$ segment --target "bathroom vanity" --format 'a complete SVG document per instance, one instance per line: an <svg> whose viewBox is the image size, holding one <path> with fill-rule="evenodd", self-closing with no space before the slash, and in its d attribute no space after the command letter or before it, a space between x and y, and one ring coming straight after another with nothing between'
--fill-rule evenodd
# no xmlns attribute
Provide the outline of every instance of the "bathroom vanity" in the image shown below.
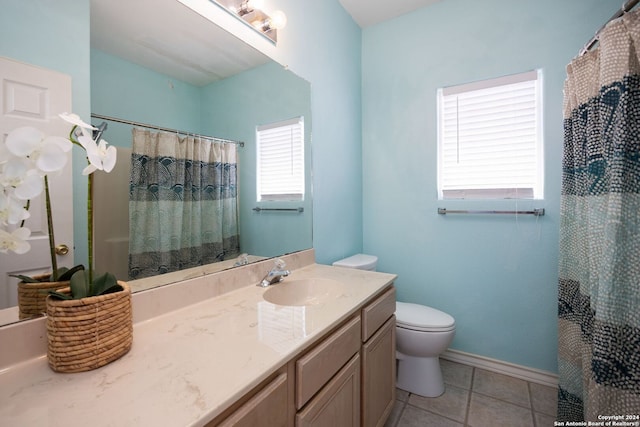
<svg viewBox="0 0 640 427"><path fill-rule="evenodd" d="M395 399L395 289L391 286L334 330L312 344L300 355L278 369L271 378L244 396L207 426L287 426L291 425L302 426L382 426L391 412Z"/></svg>
<svg viewBox="0 0 640 427"><path fill-rule="evenodd" d="M217 425L286 426L328 425L373 426L384 424L395 402L395 292L393 285L396 275L335 267L286 260L293 273L277 286L307 283L320 279L340 283L327 298L316 291L310 298L292 302L300 305L282 305L267 301L264 294L271 289L254 286L274 262L269 260L197 278L185 289L171 285L134 295L134 343L131 351L122 358L97 370L76 374L60 374L49 370L44 352L10 362L0 349L0 425L98 426L129 425L213 426ZM12 327L27 327L37 331L39 319L0 329L2 346L19 336Z"/></svg>

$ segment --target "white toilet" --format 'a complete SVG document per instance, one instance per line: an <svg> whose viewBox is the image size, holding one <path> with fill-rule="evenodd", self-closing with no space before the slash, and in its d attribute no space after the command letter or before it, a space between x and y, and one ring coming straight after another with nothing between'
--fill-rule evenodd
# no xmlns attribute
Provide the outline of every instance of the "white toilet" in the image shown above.
<svg viewBox="0 0 640 427"><path fill-rule="evenodd" d="M372 255L361 254L357 254L347 258L337 261L332 264L333 266L337 266L358 269L362 270L375 271L377 266L377 257Z"/></svg>
<svg viewBox="0 0 640 427"><path fill-rule="evenodd" d="M423 305L401 302L396 302L396 357L398 361L397 387L403 390L426 397L438 397L444 392L444 384L438 356L447 349L455 334L455 321L453 317L441 311ZM375 271L377 264L377 257L370 255L359 254L334 262L333 266L337 266Z"/></svg>
<svg viewBox="0 0 640 427"><path fill-rule="evenodd" d="M438 397L444 392L444 384L438 356L447 349L455 334L455 321L453 317L441 311L423 305L401 302L396 302L396 356L398 360L397 387L403 390L426 397Z"/></svg>

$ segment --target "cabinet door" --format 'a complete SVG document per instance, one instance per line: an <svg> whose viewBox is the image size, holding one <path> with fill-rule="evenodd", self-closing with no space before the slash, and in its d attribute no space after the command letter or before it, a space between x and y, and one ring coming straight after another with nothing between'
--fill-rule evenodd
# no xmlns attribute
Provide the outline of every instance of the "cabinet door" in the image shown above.
<svg viewBox="0 0 640 427"><path fill-rule="evenodd" d="M302 410L296 416L296 427L347 427L358 426L360 422L360 357L357 353Z"/></svg>
<svg viewBox="0 0 640 427"><path fill-rule="evenodd" d="M395 352L395 316L391 316L383 326L363 345L362 352L363 375L362 373L362 419L364 427L383 426L390 414L395 402L396 367Z"/></svg>
<svg viewBox="0 0 640 427"><path fill-rule="evenodd" d="M283 427L288 425L287 418L287 373L282 373L239 408L234 413L219 424L219 426L252 427L262 426L267 427Z"/></svg>

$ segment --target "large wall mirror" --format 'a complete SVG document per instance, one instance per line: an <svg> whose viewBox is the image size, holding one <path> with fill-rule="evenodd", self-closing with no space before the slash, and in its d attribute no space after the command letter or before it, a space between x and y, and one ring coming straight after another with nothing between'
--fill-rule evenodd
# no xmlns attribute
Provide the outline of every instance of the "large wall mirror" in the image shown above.
<svg viewBox="0 0 640 427"><path fill-rule="evenodd" d="M92 124L108 123L102 137L119 150L116 170L96 180L94 207L96 214L95 268L99 271L112 271L119 277L127 277L129 230L128 224L132 130L143 127L103 119L107 117L179 131L178 135L197 134L244 142L243 146L237 148L237 207L240 253L246 253L250 262L312 248L311 154L311 117L310 84L176 0L91 0L91 102ZM262 126L298 117L304 117L305 188L303 200L258 202L256 192L256 129ZM238 259L227 257L219 262L137 280L128 279L134 292L237 266Z"/></svg>
<svg viewBox="0 0 640 427"><path fill-rule="evenodd" d="M249 261L272 257L312 247L311 154L310 144L311 134L310 84L176 0L91 0L91 107L93 115L110 117L177 130L180 137L192 133L242 142L243 146L237 148L237 180L240 253L247 253ZM303 200L258 202L256 194L256 128L291 118L304 117L306 150L305 168L307 189ZM100 175L110 181L97 194L111 205L117 200L124 204L118 211L126 215L121 220L112 214L104 215L104 222L97 218L96 266L100 269L100 260L112 264L103 266L102 270L127 272L126 244L130 232L125 223L128 210L130 153L133 125L107 121L108 127L103 138L119 148L121 173ZM144 287L180 280L184 275L174 273L144 280ZM210 265L201 271L212 271L232 267L239 260L228 256L216 265ZM102 120L94 116L94 126ZM133 283L134 290L140 284Z"/></svg>

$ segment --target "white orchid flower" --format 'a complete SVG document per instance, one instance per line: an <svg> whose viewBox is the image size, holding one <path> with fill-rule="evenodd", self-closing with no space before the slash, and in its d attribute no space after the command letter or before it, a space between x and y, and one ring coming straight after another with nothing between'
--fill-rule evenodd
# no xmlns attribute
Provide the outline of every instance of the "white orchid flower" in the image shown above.
<svg viewBox="0 0 640 427"><path fill-rule="evenodd" d="M79 116L73 113L68 113L67 112L59 114L59 117L68 122L83 129L86 129L97 130L96 128L89 124L88 124L82 120Z"/></svg>
<svg viewBox="0 0 640 427"><path fill-rule="evenodd" d="M38 170L30 167L28 160L19 158L15 158L3 165L0 175L0 186L6 189L11 189L14 197L20 200L30 200L40 195L44 188L43 178Z"/></svg>
<svg viewBox="0 0 640 427"><path fill-rule="evenodd" d="M44 174L59 171L63 169L67 161L67 157L66 153L71 150L72 146L71 142L65 138L54 136L45 136L42 132L35 128L31 127L20 127L10 132L7 136L5 143L8 151L16 157L27 158Z"/></svg>
<svg viewBox="0 0 640 427"><path fill-rule="evenodd" d="M30 250L30 244L26 240L30 237L31 231L25 227L21 227L10 233L0 228L0 253L8 253L8 251L12 251L17 254L24 254Z"/></svg>
<svg viewBox="0 0 640 427"><path fill-rule="evenodd" d="M98 144L88 135L84 128L82 134L78 139L81 145L85 148L87 155L90 164L82 171L83 175L88 175L97 170L102 170L108 173L114 168L117 158L117 149L113 146L108 146L108 142L103 139Z"/></svg>
<svg viewBox="0 0 640 427"><path fill-rule="evenodd" d="M24 203L11 197L11 195L3 191L0 191L0 225L4 226L17 224L20 222L29 218L31 214L24 208Z"/></svg>

